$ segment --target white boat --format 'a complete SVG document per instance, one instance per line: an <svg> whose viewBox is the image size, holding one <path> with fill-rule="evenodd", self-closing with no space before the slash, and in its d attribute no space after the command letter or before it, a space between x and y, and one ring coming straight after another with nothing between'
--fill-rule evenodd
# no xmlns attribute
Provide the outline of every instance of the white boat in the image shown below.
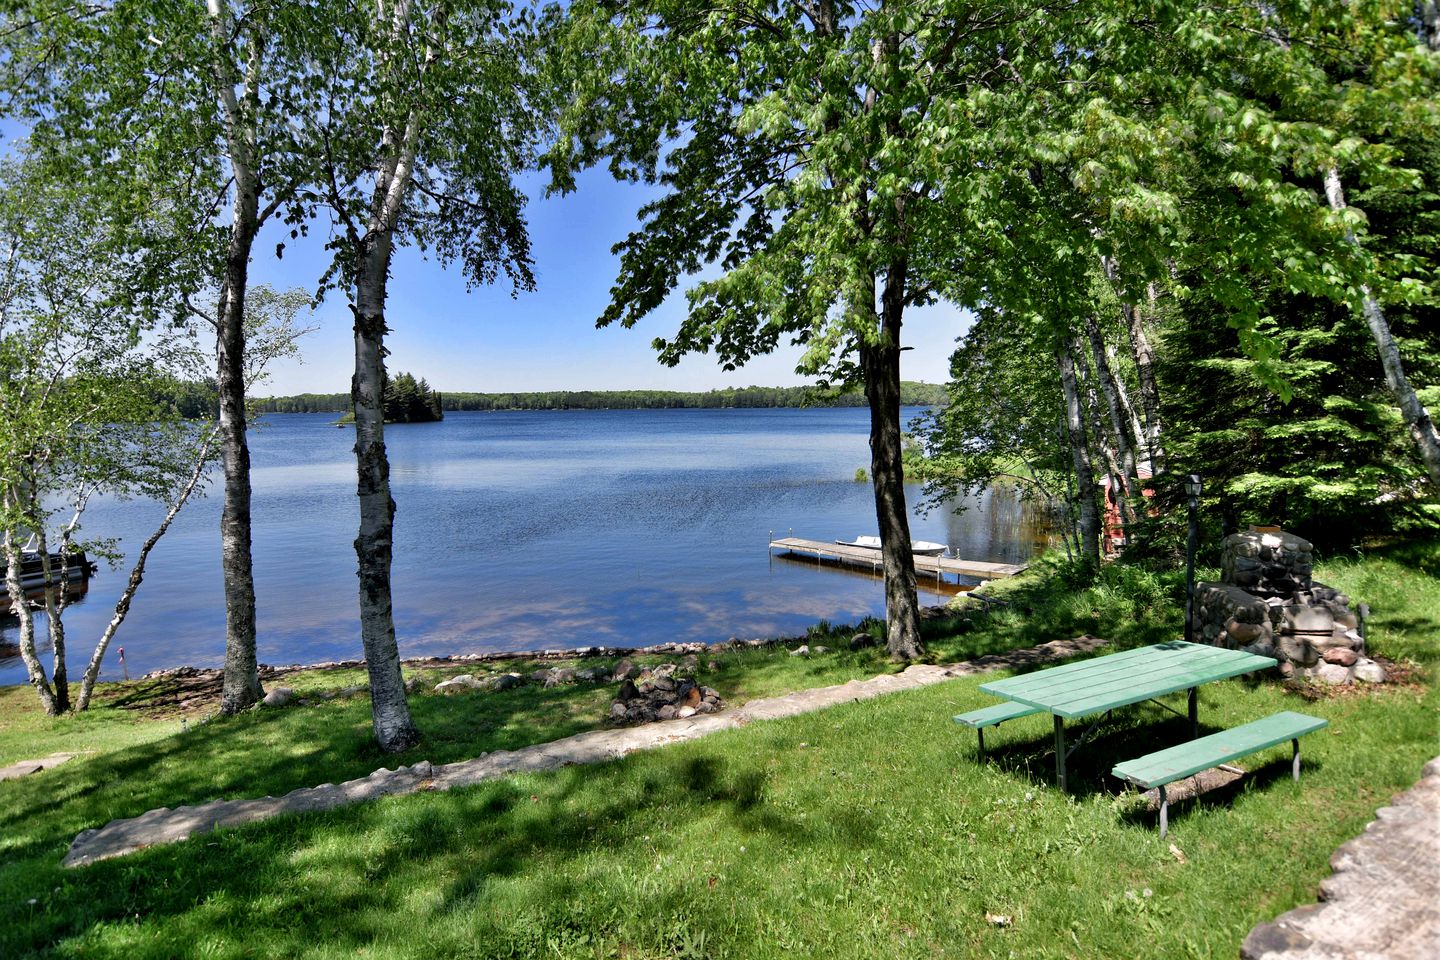
<svg viewBox="0 0 1440 960"><path fill-rule="evenodd" d="M948 549L945 544L919 540L911 542L912 553L919 556L936 557L942 556ZM836 545L852 546L866 549L881 550L881 539L877 536L858 536L853 541L835 540Z"/></svg>

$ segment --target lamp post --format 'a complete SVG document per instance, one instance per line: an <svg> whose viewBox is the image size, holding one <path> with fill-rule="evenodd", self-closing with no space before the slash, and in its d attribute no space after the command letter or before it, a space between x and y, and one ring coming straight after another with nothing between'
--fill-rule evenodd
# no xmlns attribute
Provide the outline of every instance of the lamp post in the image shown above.
<svg viewBox="0 0 1440 960"><path fill-rule="evenodd" d="M1186 559L1186 584L1187 596L1184 637L1187 642L1193 642L1194 592L1194 558L1196 550L1197 532L1197 516L1198 500L1204 490L1201 475L1191 474L1184 482L1184 488L1188 498L1188 529Z"/></svg>

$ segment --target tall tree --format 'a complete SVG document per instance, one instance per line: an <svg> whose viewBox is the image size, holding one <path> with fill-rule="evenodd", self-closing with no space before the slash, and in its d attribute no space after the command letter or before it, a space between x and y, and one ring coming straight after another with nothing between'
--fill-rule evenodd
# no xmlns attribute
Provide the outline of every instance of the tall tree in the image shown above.
<svg viewBox="0 0 1440 960"><path fill-rule="evenodd" d="M221 455L225 478L221 528L226 634L222 711L234 713L256 702L263 693L257 672L254 580L251 566L250 467L245 414L245 308L253 246L264 224L284 213L300 231L314 203L304 188L313 175L313 147L301 136L308 128L294 121L324 109L310 97L305 31L320 29L303 7L260 0L126 0L74 5L28 0L6 10L0 26L10 45L2 71L12 104L21 107L37 149L74 176L114 185L109 203L130 210L137 225L150 215L144 204L163 196L171 216L185 225L164 238L148 230L136 229L124 242L149 253L150 271L137 273L138 293L175 304L198 290L220 288L215 307Z"/></svg>
<svg viewBox="0 0 1440 960"><path fill-rule="evenodd" d="M562 140L549 157L557 189L570 189L576 168L606 160L617 176L658 185L663 194L641 211L644 224L617 246L621 270L599 324L632 326L670 296L685 275L716 268L720 275L699 280L688 290L689 312L674 337L655 341L662 362L674 364L687 353L714 351L727 370L774 349L784 337L807 346L800 371L838 382L863 384L870 411L871 470L885 577L889 653L910 660L922 652L903 476L898 397L903 324L908 309L933 301L955 272L970 269L969 223L986 223L990 155L1015 129L1006 112L1025 110L1024 78L1033 67L1043 73L1067 5L912 3L858 4L836 0L699 3L671 0L618 3L584 0L571 6L573 60L581 65Z"/></svg>
<svg viewBox="0 0 1440 960"><path fill-rule="evenodd" d="M1425 266L1410 259L1378 257L1369 242L1364 217L1346 202L1346 182L1414 191L1422 182L1384 141L1402 132L1433 138L1440 134L1440 112L1434 108L1440 89L1440 59L1429 45L1426 9L1410 0L1369 0L1314 6L1305 3L1235 4L1207 10L1202 22L1214 49L1201 74L1210 88L1198 100L1211 108L1224 105L1223 120L1210 124L1229 156L1248 156L1253 166L1239 187L1252 195L1272 192L1277 184L1310 202L1295 207L1291 217L1310 217L1315 245L1285 260L1290 289L1349 303L1369 328L1387 383L1432 486L1440 487L1440 432L1410 382L1386 317L1388 307L1428 296ZM1312 205L1320 197L1325 217Z"/></svg>
<svg viewBox="0 0 1440 960"><path fill-rule="evenodd" d="M380 0L372 7L359 8L342 2L321 5L334 19L330 42L315 49L329 107L312 119L325 146L325 196L340 226L334 267L326 280L345 287L354 317L355 373L352 381L360 518L356 541L362 638L370 680L374 731L381 748L392 753L408 749L420 739L405 698L393 617L390 575L394 510L384 438L386 300L395 246L413 243L461 266L468 284L491 283L503 272L518 290L533 287L523 196L514 179L528 165L540 128L537 72L528 64L535 18L502 0Z"/></svg>
<svg viewBox="0 0 1440 960"><path fill-rule="evenodd" d="M0 529L4 545L8 607L18 616L21 659L47 713L59 714L72 706L64 616L75 548L83 543L81 523L86 506L95 494L142 495L171 500L174 514L193 491L209 457L209 427L184 423L163 399L162 388L175 373L193 373L191 339L154 330L126 302L137 261L115 255L105 236L108 227L87 194L94 186L64 184L46 178L38 165L0 164L0 247L6 254L0 277ZM52 665L48 673L36 653L35 597L22 581L28 539L42 575L38 591L52 650ZM95 681L94 671L85 671L77 704L83 710ZM96 652L102 655L108 632Z"/></svg>

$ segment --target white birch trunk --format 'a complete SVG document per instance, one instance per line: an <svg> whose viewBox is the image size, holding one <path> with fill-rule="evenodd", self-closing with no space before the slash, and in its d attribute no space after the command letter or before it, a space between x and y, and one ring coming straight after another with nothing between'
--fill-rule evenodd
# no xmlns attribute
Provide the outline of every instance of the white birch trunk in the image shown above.
<svg viewBox="0 0 1440 960"><path fill-rule="evenodd" d="M244 320L250 255L260 225L259 182L256 168L258 89L263 38L253 30L248 34L247 71L243 81L234 66L235 28L227 0L206 0L212 42L214 94L219 102L233 178L232 221L217 314L217 379L224 488L221 522L222 564L226 614L226 636L221 711L232 715L258 702L265 695L257 671L255 597L252 560L250 460L247 435L244 370L245 340Z"/></svg>
<svg viewBox="0 0 1440 960"><path fill-rule="evenodd" d="M66 662L66 637L60 603L57 599L57 592L62 592L68 587L64 579L57 579L50 556L48 539L42 526L37 526L35 533L43 580L43 602L47 619L47 629L52 648L51 686L53 692L55 713L63 713L70 709L68 674Z"/></svg>
<svg viewBox="0 0 1440 960"><path fill-rule="evenodd" d="M1089 452L1073 355L1069 345L1063 342L1054 350L1060 374L1066 412L1066 427L1069 439L1076 482L1076 499L1078 551L1082 559L1094 565L1099 564L1099 524L1096 501L1096 486Z"/></svg>
<svg viewBox="0 0 1440 960"><path fill-rule="evenodd" d="M420 735L408 710L393 619L391 577L394 505L388 480L388 462L384 442L383 403L384 367L383 363L384 307L391 246L391 231L384 229L367 237L359 252L354 313L355 367L352 389L356 441L357 475L360 521L355 545L358 566L361 633L370 682L373 726L378 743L386 752L400 752L417 744Z"/></svg>
<svg viewBox="0 0 1440 960"><path fill-rule="evenodd" d="M1138 495L1138 474L1134 452L1124 415L1121 408L1118 380L1109 366L1106 354L1106 347L1097 324L1091 318L1086 321L1087 332L1091 345L1094 370L1103 395L1111 434L1127 483L1127 496Z"/></svg>
<svg viewBox="0 0 1440 960"><path fill-rule="evenodd" d="M1421 402L1408 380L1395 342L1382 309L1367 285L1361 285L1363 314L1375 341L1388 387L1397 404L1434 487L1440 490L1440 436L1428 410ZM1332 166L1325 171L1324 183L1327 200L1331 208L1338 212L1346 209L1343 188L1337 168ZM1358 240L1352 231L1346 230L1347 241L1358 246Z"/></svg>
<svg viewBox="0 0 1440 960"><path fill-rule="evenodd" d="M29 684L35 688L46 713L52 717L61 713L44 667L36 653L33 611L25 595L21 582L23 560L21 548L15 541L13 531L7 527L3 536L3 544L6 560L6 581L13 612L18 622L18 644L22 661L25 665ZM18 497L8 485L4 493L8 508L17 509Z"/></svg>
<svg viewBox="0 0 1440 960"><path fill-rule="evenodd" d="M108 646L127 616L135 594L142 583L149 555L195 490L209 463L211 450L220 430L218 424L203 442L195 467L182 490L155 531L144 542L132 567L124 590L115 605L114 614L102 632L83 675L75 706L77 713L88 708Z"/></svg>

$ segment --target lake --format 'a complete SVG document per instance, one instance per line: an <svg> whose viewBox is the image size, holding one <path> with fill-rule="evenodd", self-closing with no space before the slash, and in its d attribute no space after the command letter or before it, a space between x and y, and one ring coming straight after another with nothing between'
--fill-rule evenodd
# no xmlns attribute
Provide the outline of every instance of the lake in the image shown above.
<svg viewBox="0 0 1440 960"><path fill-rule="evenodd" d="M770 534L829 540L876 533L871 487L854 481L856 469L869 467L865 408L450 413L442 423L387 427L393 495L397 503L393 591L400 650L406 656L603 645L624 646L799 634L820 619L845 623L884 613L883 585L872 576L768 555ZM253 531L260 661L277 665L361 657L353 539L357 523L352 429L336 429L333 414L268 415L252 432ZM103 677L120 678L116 647L124 646L130 675L175 665L218 666L223 663L224 621L218 526L220 504L217 469L209 497L189 503L152 554L132 611L108 652ZM914 538L949 543L966 559L1019 563L1043 546L1044 530L1008 495L991 493L958 515L946 510L911 519ZM81 673L129 572L102 565L87 594L66 612L72 677ZM85 518L85 536L119 538L121 549L137 549L164 513L160 504L109 500L93 503ZM25 683L24 666L15 656L0 658L0 684ZM922 602L936 603L955 591L922 579ZM15 620L0 618L0 641L14 643Z"/></svg>

